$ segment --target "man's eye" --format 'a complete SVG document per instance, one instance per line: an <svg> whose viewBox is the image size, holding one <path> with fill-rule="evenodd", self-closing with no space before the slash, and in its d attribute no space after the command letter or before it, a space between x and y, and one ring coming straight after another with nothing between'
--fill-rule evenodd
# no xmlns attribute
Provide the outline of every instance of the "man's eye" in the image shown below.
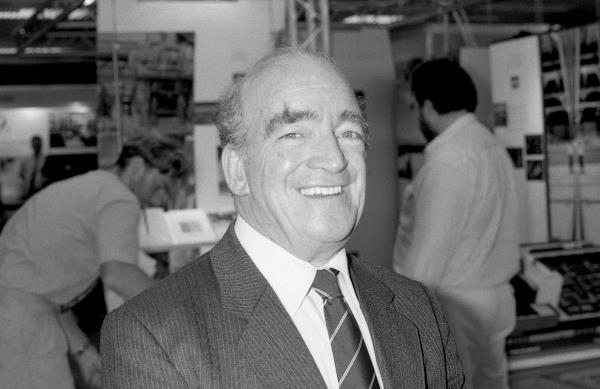
<svg viewBox="0 0 600 389"><path fill-rule="evenodd" d="M363 134L355 131L345 131L341 133L341 137L343 138L352 139L356 139L361 140L364 138Z"/></svg>
<svg viewBox="0 0 600 389"><path fill-rule="evenodd" d="M291 132L287 133L283 134L285 135L280 136L280 139L296 139L301 137L303 136L299 133L295 132Z"/></svg>

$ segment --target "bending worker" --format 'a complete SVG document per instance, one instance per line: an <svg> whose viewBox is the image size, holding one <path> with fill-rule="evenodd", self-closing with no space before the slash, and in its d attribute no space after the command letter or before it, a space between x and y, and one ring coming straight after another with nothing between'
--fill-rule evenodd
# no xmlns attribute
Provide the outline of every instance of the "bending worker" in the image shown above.
<svg viewBox="0 0 600 389"><path fill-rule="evenodd" d="M0 381L5 389L25 388L29 389L44 388L68 389L74 387L73 377L70 370L68 352L86 382L93 387L99 387L100 375L100 354L79 329L70 308L79 301L93 288L100 276L104 286L125 299L131 298L151 284L151 279L137 266L138 250L138 225L141 214L140 206L166 206L178 179L186 175L187 166L176 142L157 135L147 135L135 138L125 144L116 163L111 169L93 171L50 185L29 199L9 220L0 236L0 357Z"/></svg>
<svg viewBox="0 0 600 389"><path fill-rule="evenodd" d="M411 75L411 88L418 108L421 130L428 143L425 149L425 162L413 182L413 197L408 196L408 204L404 205L394 251L394 269L401 274L422 282L436 292L455 337L469 387L490 389L507 388L507 365L504 350L505 337L512 331L516 318L514 295L509 281L519 270L519 230L517 197L511 163L505 149L499 145L492 133L479 122L473 114L477 104L476 89L469 75L456 63L447 59L440 59L422 63Z"/></svg>

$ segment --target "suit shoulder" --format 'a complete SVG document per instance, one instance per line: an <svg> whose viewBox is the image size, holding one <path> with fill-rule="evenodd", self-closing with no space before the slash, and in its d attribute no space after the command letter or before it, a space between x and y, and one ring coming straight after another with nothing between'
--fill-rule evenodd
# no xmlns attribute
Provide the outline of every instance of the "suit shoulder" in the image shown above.
<svg viewBox="0 0 600 389"><path fill-rule="evenodd" d="M423 293L427 288L419 282L375 264L370 263L354 258L353 261L360 268L368 272L391 289L413 290L418 293Z"/></svg>
<svg viewBox="0 0 600 389"><path fill-rule="evenodd" d="M432 308L432 299L435 298L425 285L419 282L397 273L374 264L368 263L363 260L359 260L354 257L353 261L358 267L370 274L379 282L389 289L394 295L409 303L409 305L413 306L416 313L422 312L424 307Z"/></svg>

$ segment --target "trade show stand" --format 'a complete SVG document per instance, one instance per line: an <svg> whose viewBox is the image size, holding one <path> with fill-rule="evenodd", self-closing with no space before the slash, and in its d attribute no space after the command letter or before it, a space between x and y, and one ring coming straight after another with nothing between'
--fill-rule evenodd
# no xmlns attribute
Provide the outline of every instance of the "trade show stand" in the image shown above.
<svg viewBox="0 0 600 389"><path fill-rule="evenodd" d="M512 282L517 300L518 322L513 333L507 338L506 349L509 360L511 388L531 388L537 385L541 388L600 388L600 247L582 242L567 242L525 247L523 254L523 271Z"/></svg>

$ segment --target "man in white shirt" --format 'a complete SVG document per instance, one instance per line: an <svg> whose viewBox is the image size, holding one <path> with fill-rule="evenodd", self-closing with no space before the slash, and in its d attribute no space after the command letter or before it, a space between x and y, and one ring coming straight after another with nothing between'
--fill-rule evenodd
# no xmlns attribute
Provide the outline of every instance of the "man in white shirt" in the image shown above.
<svg viewBox="0 0 600 389"><path fill-rule="evenodd" d="M172 388L191 387L214 388L457 388L464 387L464 378L455 345L435 299L421 284L371 266L346 254L344 246L358 222L363 207L366 178L367 125L348 82L328 58L296 49L280 49L257 63L243 79L237 81L221 101L217 124L223 148L222 163L227 184L234 196L238 217L214 249L107 316L102 330L103 384L111 388Z"/></svg>
<svg viewBox="0 0 600 389"><path fill-rule="evenodd" d="M519 269L518 205L511 163L506 153L489 130L479 123L473 114L477 104L476 90L468 74L455 62L445 59L439 59L424 63L412 73L411 88L418 107L422 133L428 141L425 151L425 162L412 183L412 193L406 194L394 252L394 269L399 273L423 283L436 293L455 336L467 378L473 388L507 388L507 369L504 348L505 338L515 325L515 303L509 280Z"/></svg>

